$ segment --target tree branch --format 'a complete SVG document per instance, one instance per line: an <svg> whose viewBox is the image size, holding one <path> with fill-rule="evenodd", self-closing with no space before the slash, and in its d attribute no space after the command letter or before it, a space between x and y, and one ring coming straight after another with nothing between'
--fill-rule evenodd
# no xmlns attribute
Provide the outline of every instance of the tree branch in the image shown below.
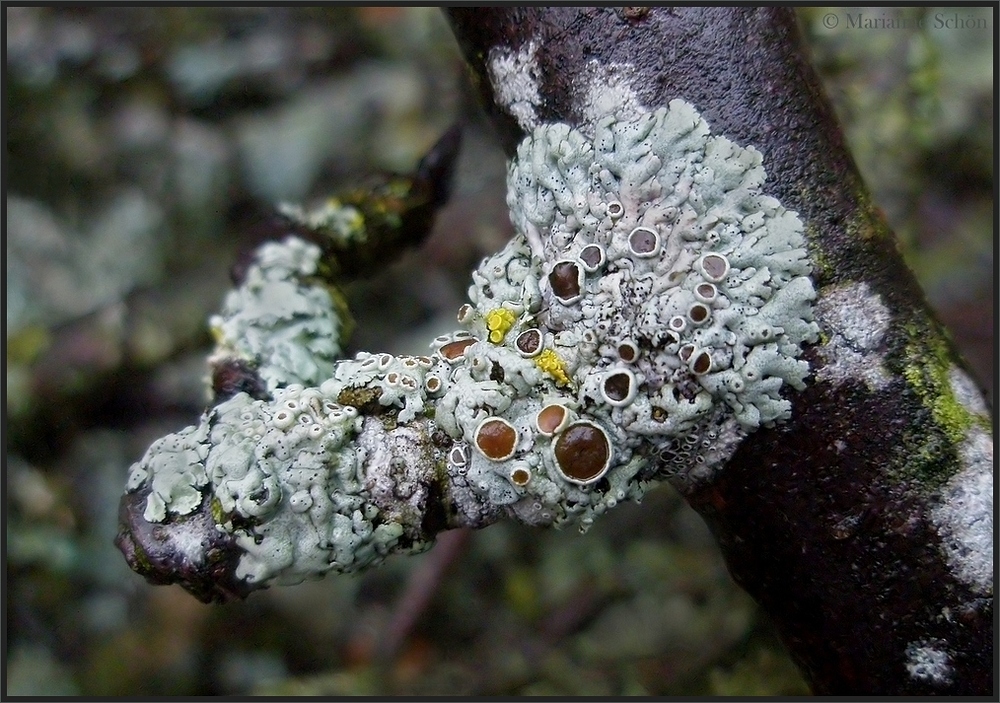
<svg viewBox="0 0 1000 703"><path fill-rule="evenodd" d="M992 691L992 442L990 415L947 335L934 318L852 163L829 105L805 57L792 11L783 9L654 8L629 14L628 8L450 9L449 17L510 155L519 139L539 122L558 121L585 128L593 123L595 105L619 115L681 98L696 106L714 130L764 154L768 191L802 218L809 241L823 343L805 351L814 373L806 389L791 395L795 407L789 422L751 434L711 482L685 491L689 502L704 516L718 538L731 573L769 612L818 693L986 693Z"/></svg>
<svg viewBox="0 0 1000 703"><path fill-rule="evenodd" d="M328 289L340 277L361 273L425 230L445 196L455 144L447 136L410 178L311 210L285 208L287 238L258 248L213 324L218 344L212 360L216 400L198 424L156 442L130 472L118 542L133 568L154 582L179 583L204 600L228 600L258 588L374 566L390 553L423 550L442 529L485 526L505 516L538 526L587 528L601 513L665 480L673 483L712 526L735 578L768 610L817 692L982 693L992 689L992 447L988 411L895 250L892 236L871 203L800 47L791 10L719 8L561 8L452 8L449 17L511 157L507 191L516 237L476 269L455 333L435 340L427 357L361 353L353 360L337 360L346 320Z"/></svg>

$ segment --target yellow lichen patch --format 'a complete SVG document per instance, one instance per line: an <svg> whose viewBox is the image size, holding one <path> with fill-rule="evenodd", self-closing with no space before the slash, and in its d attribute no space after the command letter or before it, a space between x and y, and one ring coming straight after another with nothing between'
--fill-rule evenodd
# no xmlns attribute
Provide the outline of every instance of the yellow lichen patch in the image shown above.
<svg viewBox="0 0 1000 703"><path fill-rule="evenodd" d="M554 351L550 349L544 349L535 359L535 363L541 370L554 378L559 386L569 385L570 379L566 373L563 361L559 355Z"/></svg>
<svg viewBox="0 0 1000 703"><path fill-rule="evenodd" d="M216 525L224 525L231 518L226 514L221 502L218 498L213 496L210 503L210 510L212 518Z"/></svg>
<svg viewBox="0 0 1000 703"><path fill-rule="evenodd" d="M513 326L516 318L513 312L505 308L496 308L489 311L485 317L487 328L489 332L489 341L495 344L500 344L503 340L508 332Z"/></svg>
<svg viewBox="0 0 1000 703"><path fill-rule="evenodd" d="M221 326L211 325L209 329L214 345L220 345L226 341L225 335L223 330Z"/></svg>

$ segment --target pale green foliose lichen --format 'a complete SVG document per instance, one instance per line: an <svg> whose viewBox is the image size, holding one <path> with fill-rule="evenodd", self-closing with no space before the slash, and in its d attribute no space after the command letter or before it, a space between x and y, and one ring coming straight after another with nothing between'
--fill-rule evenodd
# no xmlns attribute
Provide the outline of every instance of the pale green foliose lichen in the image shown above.
<svg viewBox="0 0 1000 703"><path fill-rule="evenodd" d="M423 549L426 517L433 506L443 527L484 526L505 513L530 525L587 528L599 514L625 500L636 500L660 480L695 486L721 468L748 432L791 415L785 388L802 389L809 367L799 356L803 344L819 337L812 311L814 296L801 221L760 189L765 179L760 152L711 134L708 125L688 103L676 102L630 121L609 118L597 123L592 140L563 123L539 126L523 141L509 167L508 202L517 234L503 250L485 259L473 274L468 303L458 313L459 330L434 340L427 357L362 353L334 364L336 320L302 280L316 267L316 248L292 237L261 255L214 325L234 348L260 364L275 400L265 403L240 394L209 412L200 425L162 440L131 471L129 491L148 487L146 519L155 522L192 511L206 494L219 504L220 528L235 535L246 552L238 573L254 582L294 582L310 575L364 568L391 551ZM300 368L322 336L320 327L332 334L314 366Z"/></svg>
<svg viewBox="0 0 1000 703"><path fill-rule="evenodd" d="M142 461L136 463L131 467L126 488L130 491L137 490L147 481L151 487L143 517L150 522L163 522L166 518L168 509L175 514L187 514L197 508L202 499L202 489L209 481L204 464L208 451L208 426L204 424L197 426L190 426L180 432L168 435L154 442L147 451Z"/></svg>
<svg viewBox="0 0 1000 703"><path fill-rule="evenodd" d="M131 470L127 487L132 491L147 483L151 488L144 517L151 522L165 522L170 514L181 516L192 513L205 500L212 501L219 527L234 536L243 553L236 575L252 583L291 584L332 571L349 572L372 566L395 548L404 528L384 515L371 500L356 441L362 422L357 409L336 403L316 389L293 385L275 392L273 402L254 400L242 392L205 413L199 425L159 440Z"/></svg>
<svg viewBox="0 0 1000 703"><path fill-rule="evenodd" d="M539 126L521 143L508 171L508 203L518 237L474 273L470 296L476 314L464 314L465 326L476 339L437 410L438 424L475 450L475 430L487 414L503 418L517 430L517 448L511 457L498 462L472 450L462 475L493 502L501 502L526 521L588 524L595 514L623 499L640 497L650 479L672 476L693 480L724 461L747 431L788 418L792 406L781 392L786 385L801 391L809 368L799 356L802 345L819 337L811 311L814 295L801 220L759 189L766 179L760 153L710 133L709 127L690 104L675 100L669 106L627 122L611 117L597 123L593 141L564 123ZM604 432L612 448L608 468L585 480L572 480L572 451L559 456L560 434L543 436L535 424L539 410L560 403L578 421L589 421ZM560 360L572 382L563 386L539 370L517 344L528 329L538 329L541 348ZM518 318L502 344L489 344L484 322L491 310L508 307ZM510 482L515 467L524 467L532 476L523 487Z"/></svg>
<svg viewBox="0 0 1000 703"><path fill-rule="evenodd" d="M315 274L320 255L320 248L297 237L288 237L281 242L268 243L259 248L240 285L226 296L221 313L212 317L210 323L216 342L215 358L238 357L253 365L269 391L291 384L315 386L332 374L335 362L341 353L340 343L341 323L328 291L321 283L309 280Z"/></svg>

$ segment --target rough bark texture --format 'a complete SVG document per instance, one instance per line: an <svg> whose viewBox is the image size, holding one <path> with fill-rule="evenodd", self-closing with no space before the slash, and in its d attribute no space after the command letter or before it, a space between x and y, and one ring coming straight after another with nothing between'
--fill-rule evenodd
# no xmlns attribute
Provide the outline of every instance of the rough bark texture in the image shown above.
<svg viewBox="0 0 1000 703"><path fill-rule="evenodd" d="M975 463L963 453L976 432L992 441L982 401L962 399L948 379L964 367L897 251L893 235L870 198L846 148L838 124L803 51L792 10L769 8L503 8L452 8L447 14L509 156L531 123L565 122L578 127L588 121L586 92L593 89L595 66L609 67L627 78L639 103L650 110L678 97L696 106L715 132L762 152L769 179L763 189L801 216L809 235L824 341L806 353L816 372L807 390L790 396L795 407L790 422L751 434L715 482L688 492L686 498L713 528L733 577L768 611L817 694L936 694L993 694L993 587L960 578L944 546L946 536L931 516L951 480ZM504 79L490 62L534 44L529 70L538 87L526 119L502 93ZM854 318L878 328L873 310L887 314L883 334L851 351L833 344L838 320Z"/></svg>

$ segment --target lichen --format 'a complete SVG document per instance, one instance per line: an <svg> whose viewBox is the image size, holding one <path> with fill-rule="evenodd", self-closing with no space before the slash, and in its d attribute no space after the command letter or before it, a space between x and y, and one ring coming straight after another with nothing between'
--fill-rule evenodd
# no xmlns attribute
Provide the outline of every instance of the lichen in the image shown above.
<svg viewBox="0 0 1000 703"><path fill-rule="evenodd" d="M224 314L212 320L224 350L254 360L274 400L254 400L242 392L207 413L200 424L158 442L132 470L128 490L150 487L146 519L157 523L192 512L208 494L219 529L234 535L244 552L237 574L255 584L288 583L332 571L350 571L375 564L390 551L414 551L427 546L426 526L485 525L505 513L528 524L588 528L601 513L667 479L686 489L711 478L750 431L787 419L792 412L786 389L803 389L809 369L799 352L819 335L811 310L815 294L800 220L759 189L766 180L760 153L715 135L691 105L675 100L668 107L627 120L608 117L596 122L592 139L563 123L538 126L520 145L508 171L508 201L516 236L473 271L468 303L457 312L459 330L434 339L427 357L363 352L335 363L336 311L308 282L319 251L295 237L261 249L242 286L227 298Z"/></svg>
<svg viewBox="0 0 1000 703"><path fill-rule="evenodd" d="M533 42L528 42L516 52L506 51L498 47L491 48L489 54L488 71L497 104L503 105L518 122L522 129L530 130L538 123L536 108L542 103L539 91L540 73L536 57L537 45Z"/></svg>
<svg viewBox="0 0 1000 703"><path fill-rule="evenodd" d="M507 333L512 327L516 319L515 315L511 310L504 308L495 308L487 313L486 318L486 323L489 341L495 344L501 343L504 339Z"/></svg>
<svg viewBox="0 0 1000 703"><path fill-rule="evenodd" d="M310 278L316 273L320 255L319 247L291 235L281 242L268 243L259 248L240 285L226 296L221 313L211 318L210 325L216 341L216 349L210 362L232 357L248 362L255 368L269 391L292 384L315 386L332 374L335 362L342 352L340 341L344 331L335 304L325 285Z"/></svg>
<svg viewBox="0 0 1000 703"><path fill-rule="evenodd" d="M970 413L975 416L979 416L983 421L988 420L989 412L982 393L967 372L952 364L949 369L948 374L950 387L958 403Z"/></svg>
<svg viewBox="0 0 1000 703"><path fill-rule="evenodd" d="M508 203L518 236L501 252L485 260L474 275L469 297L477 314L460 314L472 339L487 339L491 336L490 318L499 308L522 312L501 345L471 344L453 373L435 418L455 439L474 445L476 428L488 417L500 418L519 430L519 443L510 457L498 462L473 452L465 470L473 490L531 524L590 524L594 517L621 500L640 497L651 477L707 477L703 464L720 465L725 459L717 450L720 433L732 438L788 417L792 406L781 394L783 387L803 388L808 365L798 357L802 344L817 340L818 328L812 319L813 290L800 220L758 189L765 179L760 154L713 135L691 105L675 100L669 107L625 121L608 116L596 125L593 140L564 124L539 125L519 147L508 176ZM575 420L553 435L538 431L537 416L543 407L557 403L573 409ZM572 431L594 444L570 467L564 436ZM516 486L509 480L516 465L530 471L531 478ZM523 334L535 329L540 337L540 353L533 338L518 347ZM531 360L543 375L531 375Z"/></svg>
<svg viewBox="0 0 1000 703"><path fill-rule="evenodd" d="M852 283L826 289L816 305L815 314L825 333L818 351L825 364L816 370L816 380L840 384L850 380L861 381L871 390L880 390L887 386L892 378L885 367L885 352L882 347L891 322L891 313L879 294L873 292L866 283Z"/></svg>
<svg viewBox="0 0 1000 703"><path fill-rule="evenodd" d="M344 244L354 241L363 241L368 238L363 213L355 207L343 203L337 198L329 198L318 207L308 210L296 204L284 203L279 206L279 212L293 221L301 223L310 229L326 236L339 243Z"/></svg>
<svg viewBox="0 0 1000 703"><path fill-rule="evenodd" d="M636 92L635 87L639 82L637 69L634 65L627 63L605 63L593 58L587 64L583 72L583 88L573 93L579 96L577 109L582 118L581 131L593 136L594 128L599 121L609 115L613 115L622 120L627 120L630 116L647 111Z"/></svg>
<svg viewBox="0 0 1000 703"><path fill-rule="evenodd" d="M992 437L985 429L974 427L958 449L959 469L942 488L938 499L931 512L931 517L941 537L941 548L955 576L979 595L992 597L994 568L993 495L994 450Z"/></svg>
<svg viewBox="0 0 1000 703"><path fill-rule="evenodd" d="M932 646L927 643L911 643L906 650L906 671L913 678L930 683L943 686L951 683L953 672L950 655L938 646Z"/></svg>
<svg viewBox="0 0 1000 703"><path fill-rule="evenodd" d="M543 349L536 358L535 362L539 369L543 371L554 379L559 386L566 386L570 384L570 377L566 374L564 365L558 354L553 349Z"/></svg>
<svg viewBox="0 0 1000 703"><path fill-rule="evenodd" d="M381 513L370 497L354 441L361 428L361 419L355 407L341 405L318 390L293 385L275 392L273 401L253 400L243 392L209 410L198 424L157 441L131 469L128 488L132 491L147 483L152 487L144 517L150 522L165 522L169 514L182 516L192 513L202 502L202 488L211 492L211 513L219 528L234 535L243 553L236 575L251 584L291 584L332 571L347 572L369 567L396 548L404 527Z"/></svg>

